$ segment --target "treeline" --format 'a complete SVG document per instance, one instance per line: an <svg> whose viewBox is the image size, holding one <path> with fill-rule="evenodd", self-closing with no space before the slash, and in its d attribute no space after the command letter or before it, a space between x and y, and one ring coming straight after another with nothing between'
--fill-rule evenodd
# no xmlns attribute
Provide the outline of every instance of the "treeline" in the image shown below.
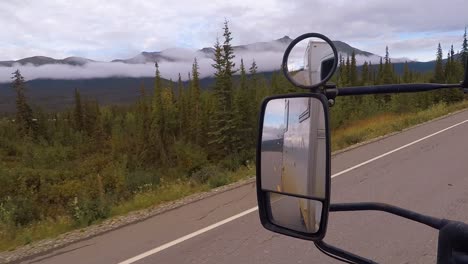
<svg viewBox="0 0 468 264"><path fill-rule="evenodd" d="M385 57L381 58L378 65L374 65L370 62L366 61L358 68L355 52L345 58L340 55L338 69L333 79L339 87L367 85L377 85L407 83L459 83L464 78L464 69L468 52L467 35L466 30L463 38L462 49L458 54L455 54L453 44L444 63L443 54L440 43L437 48L435 68L433 72L418 72L410 70L408 62L404 62L403 74L399 75L396 71L390 57L388 47L386 47ZM336 105L332 109L332 115L331 122L332 128L336 128L345 125L350 122L368 117L374 115L386 112L402 113L422 110L439 103L445 103L449 104L463 100L464 96L462 89L444 89L440 90L422 93L406 94L396 94L338 97Z"/></svg>
<svg viewBox="0 0 468 264"><path fill-rule="evenodd" d="M94 100L82 97L78 89L74 93L74 108L53 114L31 108L24 94L25 82L19 71L14 72L12 86L16 92L16 115L14 119L5 117L0 120L0 206L0 235L6 235L14 227L26 226L39 220L65 218L79 225L87 225L97 220L108 217L113 206L131 199L141 192L157 192L169 182L182 181L214 187L225 184L228 180L223 177L226 171L234 171L244 166L254 166L256 137L258 132L258 113L260 102L265 96L298 91L279 72L275 72L269 81L259 72L255 61L235 66L231 33L225 21L222 40L216 40L214 65L216 82L210 90L200 90L198 61L194 60L188 82L184 84L180 75L176 82L163 83L157 62L155 66L154 87L139 86L134 92L139 94L138 101L126 107L114 106L102 107ZM339 98L331 111L333 128L345 126L354 120L361 119L389 111L402 112L416 111L441 102L451 103L463 99L461 92L453 90L422 94L367 96ZM406 65L403 77L395 73L387 50L385 58L379 65L364 64L359 72L354 52L349 59L340 58L340 65L334 80L341 86L368 84L405 83L431 81L444 82L459 78L461 64L454 59L453 53L445 65L440 57L442 76L437 65L434 74L410 72ZM233 80L233 74L239 74L238 82Z"/></svg>
<svg viewBox="0 0 468 264"><path fill-rule="evenodd" d="M138 193L157 190L166 183L178 181L189 181L195 184L206 184L212 187L223 185L228 181L224 176L229 171L234 171L243 166L254 166L254 150L257 133L258 109L261 100L267 95L294 91L292 87L280 73L274 73L271 81L258 73L255 60L245 66L242 59L239 66L235 65L230 32L226 22L222 41L216 41L214 67L216 81L212 90L200 90L199 69L196 58L188 75L189 81L184 84L180 75L176 82L163 82L157 62L155 66L154 87L139 86L134 92L139 94L138 102L125 107L115 106L102 107L94 100L82 97L77 88L74 95L74 107L66 112L48 113L33 109L28 103L24 93L26 83L18 70L13 74L13 87L17 93L15 119L5 117L0 120L0 201L0 229L9 230L13 226L24 226L39 220L66 217L82 226L109 216L112 206L130 199ZM239 81L233 81L233 74L239 74Z"/></svg>

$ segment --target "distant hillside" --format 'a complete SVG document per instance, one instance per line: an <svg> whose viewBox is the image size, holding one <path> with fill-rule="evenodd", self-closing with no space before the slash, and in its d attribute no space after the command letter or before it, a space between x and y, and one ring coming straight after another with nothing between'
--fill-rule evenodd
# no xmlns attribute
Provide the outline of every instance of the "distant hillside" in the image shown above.
<svg viewBox="0 0 468 264"><path fill-rule="evenodd" d="M38 106L47 111L63 110L73 104L74 88L78 88L83 97L93 99L97 99L100 104L108 105L109 104L128 104L136 101L140 93L140 88L143 83L148 94L152 93L154 85L154 78L101 78L99 79L67 80L56 80L40 79L27 82L26 94L32 105ZM12 112L15 108L15 94L10 83L0 83L0 112Z"/></svg>
<svg viewBox="0 0 468 264"><path fill-rule="evenodd" d="M80 79L78 80L62 80L42 79L32 80L27 82L27 96L33 104L41 107L48 111L62 110L73 105L73 97L74 89L78 88L83 96L88 98L97 99L102 105L117 104L129 104L135 102L139 95L139 89L143 83L148 93L152 93L154 85L154 77L134 78L111 77L113 78ZM14 97L15 95L10 83L0 83L0 112L10 112L14 111ZM432 71L434 67L435 61L428 62L409 62L408 64L410 69L417 72L423 72ZM208 89L214 85L214 77L200 79L202 89ZM399 75L403 73L404 63L393 63L395 70ZM266 79L270 80L273 72L262 72ZM234 81L237 82L238 76L234 76ZM169 80L163 80L168 84ZM378 65L373 66L378 68ZM358 69L360 71L361 65Z"/></svg>
<svg viewBox="0 0 468 264"><path fill-rule="evenodd" d="M124 105L136 102L140 94L140 88L143 83L147 94L152 94L154 87L154 77L132 78L121 78L115 77L113 78L83 79L81 80L61 80L41 79L26 81L26 95L31 104L40 107L46 111L56 111L65 109L73 105L74 101L74 90L78 88L83 98L96 99L100 104L107 105ZM0 83L0 113L10 113L14 111L15 107L15 94L10 83ZM210 89L214 83L214 77L200 79L201 89ZM271 79L272 72L260 73L268 79ZM169 86L173 84L169 80L163 79L163 85ZM239 75L233 77L234 82L238 81ZM186 81L183 85L187 85Z"/></svg>
<svg viewBox="0 0 468 264"><path fill-rule="evenodd" d="M428 62L408 62L408 66L410 70L417 72L422 72L420 73L431 71L434 69L435 65L435 61L430 61ZM404 70L404 62L399 62L401 63L392 63L397 74L402 75ZM373 68L376 69L378 68L378 64L372 64ZM362 70L362 66L358 66L358 71Z"/></svg>
<svg viewBox="0 0 468 264"><path fill-rule="evenodd" d="M81 66L94 61L89 59L78 57L70 57L63 59L56 59L48 57L42 56L33 56L35 57L30 57L14 61L0 61L0 66L7 67L11 67L15 64L25 65L26 64L31 64L35 66L39 66L49 64L65 64L75 66Z"/></svg>

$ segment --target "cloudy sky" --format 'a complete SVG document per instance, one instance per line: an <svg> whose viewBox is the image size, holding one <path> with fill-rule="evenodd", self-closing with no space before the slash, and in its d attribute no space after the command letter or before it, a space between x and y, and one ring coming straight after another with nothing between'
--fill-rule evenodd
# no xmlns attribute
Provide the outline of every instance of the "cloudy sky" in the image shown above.
<svg viewBox="0 0 468 264"><path fill-rule="evenodd" d="M287 35L293 38L305 32L320 32L335 40L342 40L357 48L382 55L387 44L392 57L405 57L421 61L434 60L437 43L441 43L445 54L452 43L456 50L460 49L464 26L468 25L468 1L464 0L435 1L431 0L399 0L385 1L304 0L292 1L270 0L242 0L234 1L200 0L196 1L182 0L175 1L159 0L118 0L108 1L86 0L9 0L0 2L0 26L0 60L15 60L30 56L40 55L61 58L72 56L80 56L101 61L107 61L119 58L130 58L142 51L158 51L173 47L196 49L213 45L216 37L222 35L223 20L228 19L233 33L233 44L244 44L261 41L269 41Z"/></svg>

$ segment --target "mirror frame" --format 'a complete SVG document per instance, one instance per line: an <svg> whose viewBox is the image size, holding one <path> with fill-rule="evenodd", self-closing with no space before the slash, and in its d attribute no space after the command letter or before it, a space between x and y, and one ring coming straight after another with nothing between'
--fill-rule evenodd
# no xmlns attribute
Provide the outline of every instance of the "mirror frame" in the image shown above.
<svg viewBox="0 0 468 264"><path fill-rule="evenodd" d="M259 128L257 138L256 163L256 181L258 209L261 222L264 228L273 232L306 240L317 241L322 240L325 236L327 228L328 217L330 205L331 170L331 156L330 139L328 99L321 93L296 93L292 94L278 95L267 97L262 102L259 120ZM304 97L315 98L321 101L324 108L326 136L326 153L325 198L323 201L323 206L320 225L318 232L312 234L298 231L277 225L270 221L271 213L269 199L268 190L262 190L261 173L261 152L264 116L268 102L275 99L296 98L299 97Z"/></svg>
<svg viewBox="0 0 468 264"><path fill-rule="evenodd" d="M297 87L305 89L315 89L326 84L327 81L333 76L336 71L338 63L338 53L336 47L330 39L324 35L317 33L307 33L302 35L301 35L292 41L287 48L283 56L282 66L282 70L284 75L288 80L290 82ZM310 86L303 85L298 83L290 77L288 70L287 61L289 57L290 53L296 44L303 40L307 38L311 38L312 37L319 38L325 40L331 47L333 51L335 59L333 64L332 69L325 79L318 83L314 85L308 85Z"/></svg>

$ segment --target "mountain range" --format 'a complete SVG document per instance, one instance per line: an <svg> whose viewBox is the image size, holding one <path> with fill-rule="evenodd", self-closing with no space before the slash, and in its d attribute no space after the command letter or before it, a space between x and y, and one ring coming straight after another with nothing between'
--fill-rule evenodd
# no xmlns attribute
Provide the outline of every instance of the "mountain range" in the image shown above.
<svg viewBox="0 0 468 264"><path fill-rule="evenodd" d="M129 64L141 64L159 62L157 63L187 61L192 61L194 57L201 58L205 58L214 59L214 48L210 47L206 47L198 50L193 50L181 48L172 48L160 51L150 52L144 51L131 58L123 59L114 59L108 63L114 63L119 62ZM59 59L43 56L34 56L16 60L0 61L0 66L7 67L12 67L15 65L28 65L38 66L54 64L58 64L76 66L83 66L89 63L96 62L103 62L81 57L68 57L63 59ZM250 44L234 46L233 48L236 55L246 52L278 52L282 53L291 42L293 40L287 36L268 42L258 42ZM339 52L345 56L351 54L354 49L358 62L370 61L375 64L379 61L381 56L355 48L344 42L340 41L333 41ZM392 62L403 62L408 59L394 58Z"/></svg>
<svg viewBox="0 0 468 264"><path fill-rule="evenodd" d="M200 80L202 88L209 88L213 83L213 77L205 72L212 70L211 63L214 56L214 49L209 47L196 50L175 48L154 52L143 52L131 58L123 59L116 59L109 62L102 62L80 57L70 57L63 59L57 59L41 56L30 57L15 61L0 61L0 74L4 66L3 74L7 74L4 83L0 82L0 112L10 113L14 111L15 95L10 83L11 67L18 65L22 65L30 71L23 72L27 81L26 95L33 105L39 106L46 110L61 110L73 104L74 89L78 88L84 97L97 99L101 104L127 104L135 101L138 96L138 89L143 83L148 91L152 91L154 68L151 64L156 61L160 64L162 69L167 69L172 64L174 71L183 66L189 70L194 57L199 58L199 62L204 62L204 67L199 70L205 77ZM234 46L234 52L238 58L253 54L259 66L259 70L267 79L271 79L271 73L279 68L283 52L292 40L286 36L269 42L260 42L244 45ZM124 70L145 67L150 71L148 75L129 76L123 75L111 75L89 78L80 76L80 70L87 69L87 72L93 72L110 65L125 66ZM369 60L375 65L379 62L381 57L375 54L355 48L342 41L333 41L339 52L345 56L355 52L358 64ZM60 68L67 68L69 76L77 75L81 78L32 78L30 74L32 70L44 68L41 72L49 73L49 68L45 68L54 66L53 70ZM434 60L433 62L408 62L411 70L422 72L434 69ZM396 72L402 72L404 63L397 63L405 60L392 58ZM166 75L162 74L164 78L169 79ZM67 67L55 67L63 65Z"/></svg>

